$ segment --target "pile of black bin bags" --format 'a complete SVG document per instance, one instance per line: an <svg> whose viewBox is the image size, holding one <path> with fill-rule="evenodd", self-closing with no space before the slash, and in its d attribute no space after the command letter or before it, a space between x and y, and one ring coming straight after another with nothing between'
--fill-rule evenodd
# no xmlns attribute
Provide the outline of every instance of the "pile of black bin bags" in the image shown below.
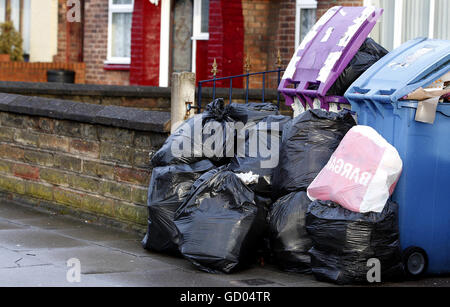
<svg viewBox="0 0 450 307"><path fill-rule="evenodd" d="M313 202L307 197L306 189L326 164L344 136L356 124L349 111L334 113L321 110L311 110L303 113L290 122L283 133L279 166L274 170L273 181L274 193L280 198L272 205L269 215L269 228L270 246L277 263L282 270L304 273L312 273L319 280L340 284L361 283L367 282L368 260L374 258L379 259L381 266L381 275L384 280L400 276L402 271L399 242L397 205L391 202L387 203L382 213L356 213L348 210L335 203L318 201Z"/></svg>
<svg viewBox="0 0 450 307"><path fill-rule="evenodd" d="M248 145L251 133L261 134L262 143L270 148L272 140L280 143L283 126L289 122L290 118L279 114L277 107L269 103L232 104L225 106L223 99L217 99L208 105L205 111L185 121L166 141L162 147L152 158L151 162L154 167L148 193L148 231L142 242L144 248L154 251L182 255L200 269L209 272L221 272L230 273L255 261L257 255L265 246L264 239L268 230L267 215L272 201L269 197L272 192L271 184L273 168L268 169L260 167L260 161L268 157L256 155L234 155L237 151L237 144ZM194 124L202 127L212 122L217 125L222 125L223 139L223 146L218 146L213 155L204 153L201 146L208 136L194 133ZM191 144L191 155L180 156L173 154L174 144ZM236 174L250 172L261 179L253 183L245 184ZM227 129L227 123L240 123L234 132ZM267 129L275 138L267 137ZM233 146L227 146L231 139Z"/></svg>
<svg viewBox="0 0 450 307"><path fill-rule="evenodd" d="M264 103L232 104L225 106L222 99L218 99L207 106L206 111L188 120L173 133L152 159L153 169L148 198L148 232L143 241L143 246L150 250L181 255L201 270L212 273L221 272L230 273L254 263L258 257L263 256L267 263L273 261L283 270L301 273L313 273L317 279L329 281L340 284L365 282L368 270L367 261L371 258L380 259L383 279L392 276L401 271L398 236L397 205L389 201L382 213L354 213L330 202L310 202L305 190L325 165L347 132L356 124L350 112L346 110L336 113L319 110L309 110L293 119L279 114L275 105ZM205 135L195 135L192 128L196 119L202 124L214 121L224 126L223 130L226 137L214 156L194 150L192 156L176 157L170 152L174 142L189 144L203 143ZM277 163L268 167L260 167L267 156L258 151L256 155L247 151L255 133L264 147L273 149L278 156ZM257 180L246 183L241 174L256 176ZM225 130L226 123L239 123L233 131ZM226 145L230 138L234 141L232 155Z"/></svg>

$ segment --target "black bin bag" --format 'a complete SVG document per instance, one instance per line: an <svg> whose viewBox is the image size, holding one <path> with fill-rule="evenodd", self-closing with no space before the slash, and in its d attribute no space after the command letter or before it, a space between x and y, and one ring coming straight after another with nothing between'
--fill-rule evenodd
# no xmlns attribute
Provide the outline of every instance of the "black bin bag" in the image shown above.
<svg viewBox="0 0 450 307"><path fill-rule="evenodd" d="M270 244L272 250L277 264L280 268L286 271L301 273L311 273L309 249L312 248L312 242L306 230L306 213L311 202L305 191L291 193L282 197L273 204L269 214Z"/></svg>
<svg viewBox="0 0 450 307"><path fill-rule="evenodd" d="M332 96L343 96L349 87L368 69L374 64L389 52L384 48L378 44L371 38L367 38L358 51L344 70L337 79L331 88L328 90L327 95Z"/></svg>
<svg viewBox="0 0 450 307"><path fill-rule="evenodd" d="M177 231L173 221L175 212L182 204L187 197L195 181L204 173L214 168L214 165L208 160L203 160L190 165L185 164L173 165L162 167L157 167L153 169L148 192L148 231L142 242L144 248L153 251L178 254L178 245L176 241Z"/></svg>
<svg viewBox="0 0 450 307"><path fill-rule="evenodd" d="M278 166L279 160L279 154L281 146L282 131L285 125L291 120L289 117L281 115L270 115L256 121L248 121L241 129L237 129L236 134L236 149L235 156L230 160L229 169L236 173L251 173L258 176L257 181L248 186L256 193L268 197L272 197L272 180L274 168Z"/></svg>
<svg viewBox="0 0 450 307"><path fill-rule="evenodd" d="M221 97L207 105L205 112L195 115L181 124L167 139L161 148L152 157L151 162L154 167L175 164L191 164L203 160L207 158L219 165L226 164L233 155L234 148L227 144L227 140L233 145L234 131L228 131L226 123L234 121L228 115L228 108L224 105L224 101ZM216 132L216 130L221 130L216 133L223 137L214 143L210 136ZM207 147L203 145L208 144L208 139L211 139L212 145ZM210 131L203 129L210 125ZM206 152L205 148L212 148Z"/></svg>
<svg viewBox="0 0 450 307"><path fill-rule="evenodd" d="M279 115L279 111L277 106L271 103L246 103L248 104L231 103L228 107L228 114L234 121L239 122L246 124L249 122L257 122L265 118L270 115Z"/></svg>
<svg viewBox="0 0 450 307"><path fill-rule="evenodd" d="M212 273L222 272L231 273L253 261L258 245L261 243L265 225L266 213L265 209L255 201L255 194L231 171L222 168L207 173L200 178L198 183L195 183L190 195L177 212L175 216L175 224L178 230L179 240L179 249L183 256L201 270Z"/></svg>
<svg viewBox="0 0 450 307"><path fill-rule="evenodd" d="M283 133L278 166L274 169L273 182L273 187L275 194L279 197L295 191L306 190L310 184L326 164L344 136L356 123L349 111L345 110L338 113L316 109L306 111L293 119L284 129Z"/></svg>
<svg viewBox="0 0 450 307"><path fill-rule="evenodd" d="M381 281L400 278L403 274L403 268L401 260L401 251L399 241L398 218L398 207L396 203L388 201L382 213L371 212L367 213L358 213L350 211L333 202L314 201L309 207L306 217L306 227L314 244L310 251L312 271L316 279L341 284L368 283L367 274L372 267L368 261L373 258L378 259L381 265Z"/></svg>

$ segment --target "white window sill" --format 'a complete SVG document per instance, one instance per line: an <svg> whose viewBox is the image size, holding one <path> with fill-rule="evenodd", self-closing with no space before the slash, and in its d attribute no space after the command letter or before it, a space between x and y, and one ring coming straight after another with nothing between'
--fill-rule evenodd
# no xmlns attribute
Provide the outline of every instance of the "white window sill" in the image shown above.
<svg viewBox="0 0 450 307"><path fill-rule="evenodd" d="M196 35L195 35L190 38L193 40L209 40L209 33L204 33Z"/></svg>
<svg viewBox="0 0 450 307"><path fill-rule="evenodd" d="M104 64L107 65L111 64L114 65L130 65L131 63L131 59L112 59L104 61Z"/></svg>

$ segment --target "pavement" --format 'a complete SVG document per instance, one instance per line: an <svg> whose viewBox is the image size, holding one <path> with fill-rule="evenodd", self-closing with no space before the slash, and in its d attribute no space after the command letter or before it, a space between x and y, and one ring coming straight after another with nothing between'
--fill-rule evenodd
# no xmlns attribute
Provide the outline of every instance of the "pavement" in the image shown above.
<svg viewBox="0 0 450 307"><path fill-rule="evenodd" d="M309 286L334 286L316 281L313 276L282 272L275 267L269 266L262 267L256 266L235 274L210 274L197 271L187 260L145 251L140 244L140 237L134 233L123 232L106 227L98 226L64 216L34 210L5 200L0 200L0 286L14 287L19 286L78 287L130 287L166 286L195 287L213 287L288 286L298 287ZM450 277L436 277L415 281L381 284L385 286L450 286ZM77 274L72 274L76 268L72 261L68 267L68 259L78 259L81 271L80 282L69 282Z"/></svg>

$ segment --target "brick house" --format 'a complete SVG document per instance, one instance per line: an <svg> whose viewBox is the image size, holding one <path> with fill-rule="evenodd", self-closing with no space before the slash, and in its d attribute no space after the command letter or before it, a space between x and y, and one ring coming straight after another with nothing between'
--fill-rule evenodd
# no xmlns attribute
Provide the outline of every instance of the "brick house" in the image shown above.
<svg viewBox="0 0 450 307"><path fill-rule="evenodd" d="M277 51L281 53L282 67L286 67L296 47L317 19L331 7L336 5L351 6L372 5L386 9L384 15L370 35L390 50L407 40L420 36L450 39L450 28L446 19L450 14L450 1L442 0L234 0L80 0L80 22L68 22L67 12L77 0L42 0L48 3L48 7L55 7L55 30L51 31L46 41L55 41L48 49L45 59L53 52L51 59L59 63L85 63L85 83L97 84L169 86L171 73L178 71L195 71L199 80L211 78L211 65L216 58L218 66L218 77L243 73L245 60L248 56L252 71L262 71L276 69ZM35 15L32 7L26 11L30 0L0 0L0 22L2 17L2 7L6 1L21 11L13 16L20 16L21 21L14 21L22 28L36 28L40 23L24 25L25 16ZM43 59L35 56L32 47L37 45L32 43L30 61ZM261 83L256 79L251 82L251 87L260 87ZM24 43L30 45L29 38L24 38Z"/></svg>

